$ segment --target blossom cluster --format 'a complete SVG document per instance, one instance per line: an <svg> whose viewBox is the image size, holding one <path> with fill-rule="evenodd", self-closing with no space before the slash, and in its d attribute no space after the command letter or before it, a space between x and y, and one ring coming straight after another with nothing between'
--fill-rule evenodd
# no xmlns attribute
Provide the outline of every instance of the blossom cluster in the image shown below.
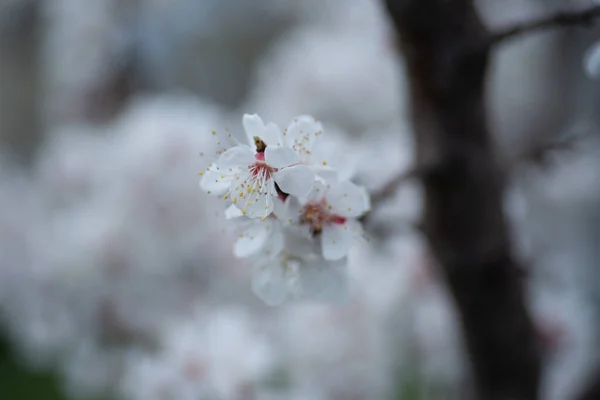
<svg viewBox="0 0 600 400"><path fill-rule="evenodd" d="M233 250L235 257L249 259L253 267L253 291L269 305L281 304L290 296L305 296L321 299L332 294L344 293L344 268L352 244L363 235L358 218L370 210L369 196L365 189L344 178L324 161L313 156L313 149L323 131L321 123L309 116L297 116L283 132L275 123L265 124L259 116L246 114L243 118L243 125L248 141L248 145L238 142L229 132L226 138L218 138L218 145L231 144L229 148L220 147L213 162L201 173L200 186L207 193L221 198L229 203L223 215L228 219L235 220L240 231Z"/></svg>

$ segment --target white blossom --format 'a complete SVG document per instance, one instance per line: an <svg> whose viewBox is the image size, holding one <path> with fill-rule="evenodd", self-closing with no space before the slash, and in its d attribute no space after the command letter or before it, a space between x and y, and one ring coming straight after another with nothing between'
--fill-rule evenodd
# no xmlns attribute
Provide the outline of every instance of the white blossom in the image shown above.
<svg viewBox="0 0 600 400"><path fill-rule="evenodd" d="M310 151L316 135L307 135L293 124L284 136L278 127L272 123L265 125L259 116L245 114L242 122L250 145L239 144L223 152L215 163L211 164L206 172L202 172L201 187L210 194L223 195L250 218L265 218L273 211L275 200L278 196L277 186L281 192L296 196L305 196L310 190L315 178L314 172L306 165L302 165L300 156Z"/></svg>
<svg viewBox="0 0 600 400"><path fill-rule="evenodd" d="M288 298L304 299L337 303L342 302L346 299L348 287L346 269L347 259L343 259L332 261L326 260L322 257L311 254L303 259L288 252L284 252L274 259L265 259L256 263L253 268L252 288L255 294L267 304L273 306L283 304Z"/></svg>
<svg viewBox="0 0 600 400"><path fill-rule="evenodd" d="M327 260L339 260L346 256L353 243L353 239L359 236L361 232L360 223L355 219L368 211L370 207L368 195L365 190L348 181L333 182L327 185L321 181L315 181L313 188L308 196L302 199L291 198L286 203L286 222L289 226L298 231L304 236L319 240L323 257Z"/></svg>

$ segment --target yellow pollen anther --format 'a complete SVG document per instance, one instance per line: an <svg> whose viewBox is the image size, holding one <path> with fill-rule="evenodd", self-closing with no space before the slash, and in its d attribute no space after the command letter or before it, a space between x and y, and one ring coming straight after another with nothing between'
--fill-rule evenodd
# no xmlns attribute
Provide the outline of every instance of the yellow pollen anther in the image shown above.
<svg viewBox="0 0 600 400"><path fill-rule="evenodd" d="M237 198L233 197L235 198L232 198L232 203L235 203L233 204L237 203Z"/></svg>
<svg viewBox="0 0 600 400"><path fill-rule="evenodd" d="M243 215L246 215L247 214L247 210L246 209L242 209L241 211Z"/></svg>
<svg viewBox="0 0 600 400"><path fill-rule="evenodd" d="M199 176L203 176L204 174L203 170L202 172L201 170L198 174Z"/></svg>
<svg viewBox="0 0 600 400"><path fill-rule="evenodd" d="M266 218L267 217L261 217L260 220L262 222L264 222Z"/></svg>
<svg viewBox="0 0 600 400"><path fill-rule="evenodd" d="M213 134L211 135L216 135L216 132L214 131L210 132Z"/></svg>
<svg viewBox="0 0 600 400"><path fill-rule="evenodd" d="M246 204L248 206L250 206L254 203L252 201L248 201Z"/></svg>
<svg viewBox="0 0 600 400"><path fill-rule="evenodd" d="M227 200L229 198L229 194L225 194L223 197L223 199Z"/></svg>
<svg viewBox="0 0 600 400"><path fill-rule="evenodd" d="M244 192L242 191L239 192L239 197L243 197L242 198L244 197Z"/></svg>
<svg viewBox="0 0 600 400"><path fill-rule="evenodd" d="M322 163L323 166L326 166L327 164L326 160L325 162L324 160Z"/></svg>

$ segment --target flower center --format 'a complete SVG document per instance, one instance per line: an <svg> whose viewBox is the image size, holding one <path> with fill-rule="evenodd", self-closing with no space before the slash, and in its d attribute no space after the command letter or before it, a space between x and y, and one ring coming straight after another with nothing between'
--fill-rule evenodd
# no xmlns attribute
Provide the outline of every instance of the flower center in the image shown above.
<svg viewBox="0 0 600 400"><path fill-rule="evenodd" d="M251 178L270 179L273 172L275 172L275 169L271 168L265 161L264 153L256 153L255 156L256 162L249 166L249 170Z"/></svg>
<svg viewBox="0 0 600 400"><path fill-rule="evenodd" d="M345 217L330 213L331 208L324 199L320 203L307 203L301 210L300 223L309 225L310 231L312 235L316 235L322 232L323 226L330 224L343 224L347 221Z"/></svg>

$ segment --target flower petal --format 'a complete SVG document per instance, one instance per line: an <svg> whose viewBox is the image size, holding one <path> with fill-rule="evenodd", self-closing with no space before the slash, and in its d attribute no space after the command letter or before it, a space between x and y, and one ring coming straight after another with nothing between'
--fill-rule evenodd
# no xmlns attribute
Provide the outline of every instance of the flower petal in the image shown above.
<svg viewBox="0 0 600 400"><path fill-rule="evenodd" d="M266 127L261 137L259 134L259 136L267 146L267 148L271 146L282 146L284 143L282 133L279 127L275 124L271 122Z"/></svg>
<svg viewBox="0 0 600 400"><path fill-rule="evenodd" d="M240 209L235 206L236 205L231 204L225 211L225 215L226 219L232 219L237 218L243 216L243 215Z"/></svg>
<svg viewBox="0 0 600 400"><path fill-rule="evenodd" d="M202 177L200 180L200 186L202 190L209 194L219 196L224 195L228 190L234 178L234 176L230 174L225 175L212 168L206 171L203 171Z"/></svg>
<svg viewBox="0 0 600 400"><path fill-rule="evenodd" d="M266 129L264 124L261 118L256 114L244 114L243 119L243 125L249 144L253 149L255 145L254 138L256 136L261 137Z"/></svg>
<svg viewBox="0 0 600 400"><path fill-rule="evenodd" d="M288 291L287 287L286 270L286 265L279 260L255 267L253 272L252 283L253 292L268 305L273 306L280 305L286 300Z"/></svg>
<svg viewBox="0 0 600 400"><path fill-rule="evenodd" d="M288 146L293 148L300 153L306 155L310 154L316 140L323 130L321 123L316 121L313 117L305 115L294 118L294 119L287 128L285 135L286 142Z"/></svg>
<svg viewBox="0 0 600 400"><path fill-rule="evenodd" d="M273 179L271 178L261 180L253 178L247 169L238 174L232 182L230 189L231 196L235 206L239 208L248 218L261 218L266 217L273 212L274 207L274 203L277 199L277 194L275 188Z"/></svg>
<svg viewBox="0 0 600 400"><path fill-rule="evenodd" d="M275 168L283 168L298 163L299 161L298 155L292 149L288 147L278 146L268 146L265 150L265 161L270 167Z"/></svg>
<svg viewBox="0 0 600 400"><path fill-rule="evenodd" d="M270 221L267 219L264 223L272 222L270 227L271 233L269 239L264 247L264 254L270 258L274 258L280 254L284 247L284 235L281 229L280 222L275 220Z"/></svg>
<svg viewBox="0 0 600 400"><path fill-rule="evenodd" d="M339 260L347 255L352 243L352 233L345 224L331 224L323 227L321 235L321 242L323 257L327 260Z"/></svg>
<svg viewBox="0 0 600 400"><path fill-rule="evenodd" d="M315 180L312 188L308 195L306 197L306 202L320 202L323 198L326 192L326 188L325 184L321 181L319 180Z"/></svg>
<svg viewBox="0 0 600 400"><path fill-rule="evenodd" d="M309 194L313 186L315 179L315 174L309 167L301 165L283 168L274 174L275 181L282 191L296 197L303 197Z"/></svg>
<svg viewBox="0 0 600 400"><path fill-rule="evenodd" d="M238 258L245 258L260 252L264 247L270 235L271 231L267 227L268 225L258 221L252 224L236 241L234 245L234 255Z"/></svg>
<svg viewBox="0 0 600 400"><path fill-rule="evenodd" d="M255 162L254 153L250 147L242 145L240 145L229 149L222 154L217 160L216 164L220 170L226 170L230 168L237 167L247 167Z"/></svg>
<svg viewBox="0 0 600 400"><path fill-rule="evenodd" d="M348 282L346 270L347 259L343 258L337 261L329 261L321 259L301 264L298 268L302 290L303 297L313 300L322 301L328 301L336 303L340 303L347 299L348 295Z"/></svg>
<svg viewBox="0 0 600 400"><path fill-rule="evenodd" d="M367 203L365 199L365 192L350 181L344 181L331 184L327 191L326 196L327 201L336 214L346 217L357 217L363 214L367 209L366 207Z"/></svg>

